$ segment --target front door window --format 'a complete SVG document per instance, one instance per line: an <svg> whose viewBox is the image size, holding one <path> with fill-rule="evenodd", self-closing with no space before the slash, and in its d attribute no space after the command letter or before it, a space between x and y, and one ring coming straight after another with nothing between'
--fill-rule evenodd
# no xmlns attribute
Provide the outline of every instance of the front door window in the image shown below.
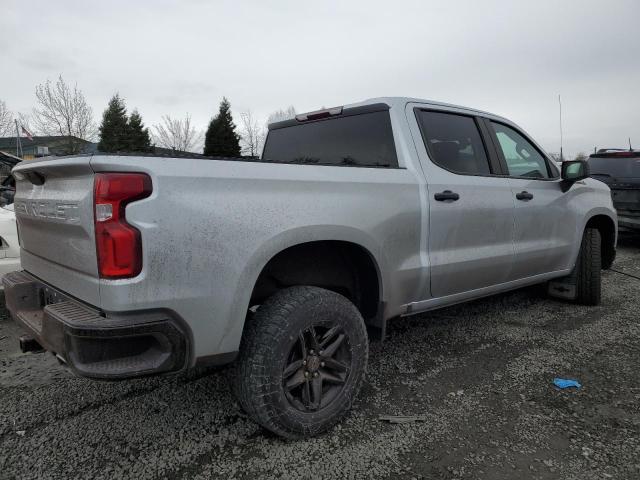
<svg viewBox="0 0 640 480"><path fill-rule="evenodd" d="M495 122L491 122L506 162L509 175L515 177L538 178L550 178L549 171L546 161L540 152L527 140L523 136L513 129L505 125Z"/></svg>

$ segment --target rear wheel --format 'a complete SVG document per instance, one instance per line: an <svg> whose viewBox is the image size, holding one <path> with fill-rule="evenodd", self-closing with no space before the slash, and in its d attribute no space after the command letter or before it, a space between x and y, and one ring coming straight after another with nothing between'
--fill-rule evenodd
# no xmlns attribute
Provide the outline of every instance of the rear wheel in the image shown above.
<svg viewBox="0 0 640 480"><path fill-rule="evenodd" d="M368 356L368 343L364 322L357 308L346 298L334 292L315 287L292 287L280 291L268 299L250 320L246 327L235 372L234 386L238 400L243 408L257 423L283 437L296 438L317 434L329 428L341 419L350 407L362 383Z"/></svg>

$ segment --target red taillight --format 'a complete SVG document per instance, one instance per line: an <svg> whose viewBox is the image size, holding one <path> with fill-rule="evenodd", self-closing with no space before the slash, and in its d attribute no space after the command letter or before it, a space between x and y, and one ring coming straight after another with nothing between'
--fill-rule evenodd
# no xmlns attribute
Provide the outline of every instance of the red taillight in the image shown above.
<svg viewBox="0 0 640 480"><path fill-rule="evenodd" d="M127 223L125 215L125 208L128 203L150 196L152 189L152 184L149 176L142 173L97 173L95 177L94 190L94 208L96 245L98 261L98 269L100 277L109 279L134 277L140 273L142 266L142 249L140 233L137 229Z"/></svg>

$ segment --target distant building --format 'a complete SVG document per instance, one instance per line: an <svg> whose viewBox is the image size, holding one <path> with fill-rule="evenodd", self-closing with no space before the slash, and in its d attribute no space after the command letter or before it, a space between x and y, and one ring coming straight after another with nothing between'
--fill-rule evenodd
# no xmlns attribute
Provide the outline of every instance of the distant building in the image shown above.
<svg viewBox="0 0 640 480"><path fill-rule="evenodd" d="M21 137L23 159L27 160L45 156L60 156L69 155L75 153L95 153L97 149L97 144L77 137L69 136L33 136L33 141L25 137ZM16 154L16 136L12 137L0 137L0 150L12 154Z"/></svg>
<svg viewBox="0 0 640 480"><path fill-rule="evenodd" d="M69 136L34 136L32 141L25 137L21 137L21 141L23 154L23 160L31 160L35 158L51 156L62 156L76 154L93 154L98 153L98 144L81 139L77 137ZM158 156L177 157L205 157L201 153L177 151L172 149L165 148L152 145L150 151L146 153L138 152L142 155L149 154ZM13 156L16 156L16 136L11 137L0 137L0 152L4 152ZM137 153L124 151L118 153Z"/></svg>

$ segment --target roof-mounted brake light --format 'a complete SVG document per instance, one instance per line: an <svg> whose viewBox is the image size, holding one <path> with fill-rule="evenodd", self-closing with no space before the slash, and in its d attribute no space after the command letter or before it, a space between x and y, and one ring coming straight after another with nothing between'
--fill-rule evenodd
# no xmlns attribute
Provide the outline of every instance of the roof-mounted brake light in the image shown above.
<svg viewBox="0 0 640 480"><path fill-rule="evenodd" d="M635 158L640 157L640 151L609 151L605 152L599 152L590 156L596 158Z"/></svg>
<svg viewBox="0 0 640 480"><path fill-rule="evenodd" d="M321 119L342 114L343 107L341 106L339 107L335 107L296 115L295 119L299 122L302 122Z"/></svg>
<svg viewBox="0 0 640 480"><path fill-rule="evenodd" d="M640 156L640 154L632 151L627 151L629 152L615 152L611 154L610 155L610 156L619 157L631 157Z"/></svg>

